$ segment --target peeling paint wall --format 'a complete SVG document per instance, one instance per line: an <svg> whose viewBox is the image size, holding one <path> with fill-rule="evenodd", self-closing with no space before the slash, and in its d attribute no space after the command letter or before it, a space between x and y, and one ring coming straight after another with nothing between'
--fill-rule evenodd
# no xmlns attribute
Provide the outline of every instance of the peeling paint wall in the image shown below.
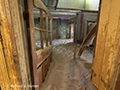
<svg viewBox="0 0 120 90"><path fill-rule="evenodd" d="M95 86L100 90L115 90L115 85L117 78L119 68L120 58L120 47L119 49L120 43L120 10L120 4L119 6L120 0L102 0L101 7L99 22L98 29L96 44L94 58L93 58L92 75L92 81ZM116 90L120 90L120 87L119 89Z"/></svg>
<svg viewBox="0 0 120 90"><path fill-rule="evenodd" d="M59 38L59 34L60 36L59 32L60 20L58 19L53 19L53 30L52 35L53 39L55 39Z"/></svg>
<svg viewBox="0 0 120 90"><path fill-rule="evenodd" d="M67 26L68 23L72 22L76 22L77 18L76 17L68 20L54 19L53 20L53 30L52 35L53 39L66 38ZM35 30L35 37L36 41L39 40L40 40L40 31ZM36 17L34 20L35 27L38 27L39 29L40 25L39 27L40 23L39 21ZM45 37L45 35L42 36ZM45 21L45 20L44 19L44 21ZM45 22L44 23L45 25ZM44 25L44 27L45 27L45 26Z"/></svg>
<svg viewBox="0 0 120 90"><path fill-rule="evenodd" d="M59 34L59 30L60 20L58 19L53 19L53 25L52 38L55 39L59 37L58 34ZM38 19L36 17L34 20L35 27L40 28L40 23ZM40 39L40 31L35 30L35 39L38 40ZM45 28L45 19L43 20L44 22L44 30ZM44 36L43 34L43 38L45 38L45 34L43 32ZM48 24L48 26L49 26L49 25Z"/></svg>
<svg viewBox="0 0 120 90"><path fill-rule="evenodd" d="M67 25L67 20L61 20L61 38L66 38Z"/></svg>

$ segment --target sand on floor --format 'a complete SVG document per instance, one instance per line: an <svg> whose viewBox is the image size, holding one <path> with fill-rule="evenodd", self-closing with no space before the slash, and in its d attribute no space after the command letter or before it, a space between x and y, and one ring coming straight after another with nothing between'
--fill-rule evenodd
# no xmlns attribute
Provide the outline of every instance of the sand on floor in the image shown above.
<svg viewBox="0 0 120 90"><path fill-rule="evenodd" d="M74 54L74 46L77 44L73 43L72 44L73 40L71 39L60 40L62 39L58 40L54 40L53 43L52 61L50 65L49 70L46 77L44 82L40 90L96 90L92 83L91 82L91 74L92 58L92 51L85 49L81 57L78 57L76 54L76 60L73 60ZM77 54L79 50L79 45L77 45Z"/></svg>

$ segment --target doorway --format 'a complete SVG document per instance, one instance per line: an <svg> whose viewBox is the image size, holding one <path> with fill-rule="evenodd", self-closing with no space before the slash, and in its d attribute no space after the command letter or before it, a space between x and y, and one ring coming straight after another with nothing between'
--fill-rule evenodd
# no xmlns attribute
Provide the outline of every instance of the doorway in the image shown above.
<svg viewBox="0 0 120 90"><path fill-rule="evenodd" d="M67 31L66 38L69 39L73 39L74 38L74 34L75 26L74 28L75 23L73 21L72 23L68 23L67 27Z"/></svg>

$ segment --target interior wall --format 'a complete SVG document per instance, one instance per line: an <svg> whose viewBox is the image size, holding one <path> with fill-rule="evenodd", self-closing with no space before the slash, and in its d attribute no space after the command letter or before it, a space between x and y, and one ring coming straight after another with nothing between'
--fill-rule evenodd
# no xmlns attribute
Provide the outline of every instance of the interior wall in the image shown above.
<svg viewBox="0 0 120 90"><path fill-rule="evenodd" d="M52 35L52 39L57 39L61 37L60 34L59 30L60 28L60 19L53 19L53 28ZM40 28L40 23L38 19L36 17L34 20L35 27ZM38 40L40 39L40 31L35 30L35 39ZM44 26L45 29L45 19L43 20ZM45 33L43 33L43 37L45 40ZM49 26L49 25L48 24L48 26Z"/></svg>
<svg viewBox="0 0 120 90"><path fill-rule="evenodd" d="M67 20L61 20L61 38L66 38L67 32L66 34L67 28Z"/></svg>
<svg viewBox="0 0 120 90"><path fill-rule="evenodd" d="M60 38L59 28L60 22L60 20L58 19L53 19L53 30L52 35L53 39L57 39Z"/></svg>
<svg viewBox="0 0 120 90"><path fill-rule="evenodd" d="M66 38L67 32L67 24L73 22L76 24L74 25L76 26L77 20L76 22L77 18L76 17L68 20L58 19L53 19L53 28L52 37L53 39ZM35 30L35 38L36 40L40 40L40 31ZM35 27L39 28L40 27L40 23L38 19L36 17L34 20ZM43 38L45 38L44 32L43 34ZM75 28L76 31L76 27L75 26ZM44 22L45 24L45 19ZM45 29L45 26L44 27Z"/></svg>
<svg viewBox="0 0 120 90"><path fill-rule="evenodd" d="M85 12L80 12L82 13L78 13L77 16L77 27L76 25L77 28L75 34L76 32L75 38L75 42L81 44L83 41L85 37L86 37L90 30L88 32L88 27L87 22L96 22L97 20L97 14L99 13Z"/></svg>
<svg viewBox="0 0 120 90"><path fill-rule="evenodd" d="M75 25L76 26L76 22L77 18L75 17L76 18L72 18L68 20L61 20L61 38L66 38L67 34L67 28L69 27L67 27L69 23L74 23ZM75 32L76 28L75 26L74 30Z"/></svg>

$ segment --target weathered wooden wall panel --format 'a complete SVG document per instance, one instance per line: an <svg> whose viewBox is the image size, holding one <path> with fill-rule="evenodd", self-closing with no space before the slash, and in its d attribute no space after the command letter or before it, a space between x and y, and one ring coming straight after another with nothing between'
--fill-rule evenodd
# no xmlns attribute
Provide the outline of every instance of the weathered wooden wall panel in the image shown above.
<svg viewBox="0 0 120 90"><path fill-rule="evenodd" d="M4 90L20 90L20 89L22 90L22 88L15 87L11 87L11 85L17 85L21 84L21 75L18 73L16 72L20 72L19 68L17 68L15 64L19 65L18 64L18 61L16 57L17 57L17 53L15 49L16 48L13 48L15 45L12 40L15 38L11 37L11 31L12 33L11 28L12 30L11 24L12 26L11 21L11 17L10 13L11 13L9 10L9 4L8 0L0 0L0 69L1 79L3 80L0 80L1 81L4 81L0 83L2 83L1 89ZM10 85L10 87L7 86ZM15 50L14 52L13 50Z"/></svg>
<svg viewBox="0 0 120 90"><path fill-rule="evenodd" d="M1 27L0 25L1 39L1 45L3 46L0 46L1 50L0 49L1 54L1 59L0 68L1 72L0 73L2 74L1 77L2 80L0 81L4 81L2 85L2 90L26 90L27 89L31 90L28 87L29 84L30 86L30 75L28 75L28 70L30 69L27 69L28 67L26 63L28 63L28 59L26 57L26 53L25 55L27 48L26 50L24 46L25 44L24 37L25 37L23 33L24 29L23 31L24 26L21 25L23 25L21 19L23 20L22 12L19 11L21 6L20 1L16 0L0 0L0 19ZM9 85L10 85L11 89L6 86ZM24 85L23 87L19 87L19 85ZM1 52L2 50L4 53ZM3 56L5 57L2 57ZM14 86L11 86L12 85ZM16 85L18 86L15 86Z"/></svg>
<svg viewBox="0 0 120 90"><path fill-rule="evenodd" d="M113 78L115 66L116 66L115 61L116 63L117 52L119 44L120 34L120 15L119 11L120 11L119 5L120 1L118 0L104 0L103 2L102 0L101 8L100 19L98 29L97 39L96 43L95 56L93 60L93 65L92 69L93 69L92 77L92 81L96 87L100 90L109 90L111 88L111 90L114 90L114 86L116 85L113 85L113 87L111 87L111 84ZM114 82L113 84L115 84L115 80Z"/></svg>
<svg viewBox="0 0 120 90"><path fill-rule="evenodd" d="M27 73L28 83L28 85L32 85L31 82L30 68L28 55L27 44L26 40L27 42L26 38L27 39L25 35L25 28L26 28L24 24L23 12L22 7L23 9L21 0L18 0L19 13L20 17L21 25L22 32L23 42L25 55L25 61ZM30 90L31 90L31 88L27 88Z"/></svg>
<svg viewBox="0 0 120 90"><path fill-rule="evenodd" d="M33 0L24 0L25 12L28 16L26 16L26 20L27 34L28 41L29 45L28 44L29 57L30 67L31 73L31 77L32 85L39 85L39 78L37 78L38 74L37 73L37 57L36 53L35 40L35 35L34 24L34 20L33 7L34 7L33 4ZM39 89L39 87L35 87L37 88L33 87L32 89L37 90Z"/></svg>
<svg viewBox="0 0 120 90"><path fill-rule="evenodd" d="M22 28L20 19L19 8L18 1L16 0L9 0L11 13L12 23L13 23L14 35L16 39L16 42L15 40L17 48L19 57L19 61L20 67L22 78L22 84L26 86L28 86L28 75L27 70L26 63L25 59L26 61L25 56L24 48L23 39ZM29 88L27 87L26 87L27 89Z"/></svg>

